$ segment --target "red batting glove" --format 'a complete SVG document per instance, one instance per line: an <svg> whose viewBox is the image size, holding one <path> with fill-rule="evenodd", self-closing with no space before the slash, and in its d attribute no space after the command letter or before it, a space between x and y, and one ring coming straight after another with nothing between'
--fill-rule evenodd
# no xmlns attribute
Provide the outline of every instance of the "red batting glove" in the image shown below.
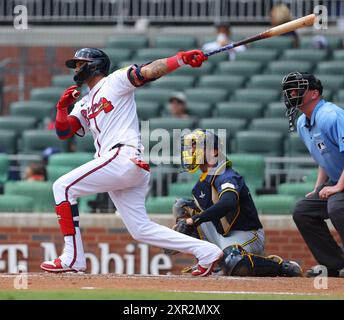
<svg viewBox="0 0 344 320"><path fill-rule="evenodd" d="M56 107L61 110L62 109L68 108L69 106L73 104L80 95L80 91L77 91L78 86L77 85L73 85L67 89L66 90L62 95L59 101L58 102Z"/></svg>
<svg viewBox="0 0 344 320"><path fill-rule="evenodd" d="M201 66L203 62L207 60L208 59L201 50L189 50L191 51L181 52L180 52L177 54L178 58L182 59L184 63L189 65L194 68L197 68Z"/></svg>

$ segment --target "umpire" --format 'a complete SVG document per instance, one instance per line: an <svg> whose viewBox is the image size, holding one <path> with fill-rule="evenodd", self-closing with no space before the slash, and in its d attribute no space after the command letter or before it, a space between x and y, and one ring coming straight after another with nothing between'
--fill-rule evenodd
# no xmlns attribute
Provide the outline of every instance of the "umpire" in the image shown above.
<svg viewBox="0 0 344 320"><path fill-rule="evenodd" d="M311 74L298 72L293 72L285 76L282 81L282 85L290 131L294 131L294 124L298 111L303 112L297 122L297 131L318 166L318 175L314 190L296 204L293 214L293 218L306 243L319 264L327 267L329 276L338 277L344 277L344 253L331 234L325 220L329 218L340 236L342 243L344 243L344 142L344 110L332 103L324 100L322 96L323 87L321 81ZM321 273L314 267L307 271L306 276L315 277Z"/></svg>

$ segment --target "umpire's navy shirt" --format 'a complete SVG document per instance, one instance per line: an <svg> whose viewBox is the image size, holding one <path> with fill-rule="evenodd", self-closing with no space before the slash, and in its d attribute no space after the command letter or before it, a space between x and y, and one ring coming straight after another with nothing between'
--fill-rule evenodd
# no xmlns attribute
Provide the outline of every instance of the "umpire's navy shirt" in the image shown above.
<svg viewBox="0 0 344 320"><path fill-rule="evenodd" d="M332 182L337 183L341 175L344 168L344 110L332 103L322 99L318 103L313 111L310 120L303 113L299 118L297 124L297 130L300 137L305 144L311 155L318 165L324 169L327 175Z"/></svg>
<svg viewBox="0 0 344 320"><path fill-rule="evenodd" d="M237 206L234 220L230 220L230 213L218 220L215 219L211 221L215 226L218 232L223 235L227 235L229 231L238 230L246 231L255 230L262 228L257 211L248 188L242 176L237 172L231 168L231 161L226 161L219 165L213 173L203 174L200 179L193 188L192 193L198 207L203 211L207 209L219 201L222 195L226 192L234 192L237 197Z"/></svg>

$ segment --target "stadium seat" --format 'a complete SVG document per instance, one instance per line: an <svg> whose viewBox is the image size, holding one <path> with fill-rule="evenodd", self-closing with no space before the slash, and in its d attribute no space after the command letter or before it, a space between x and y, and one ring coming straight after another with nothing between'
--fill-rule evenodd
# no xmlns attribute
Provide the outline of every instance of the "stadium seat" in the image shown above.
<svg viewBox="0 0 344 320"><path fill-rule="evenodd" d="M187 198L191 198L192 196L192 190L195 184L196 183L190 182L192 183L175 183L169 184L168 189L168 196L180 197Z"/></svg>
<svg viewBox="0 0 344 320"><path fill-rule="evenodd" d="M274 74L283 76L288 74L288 73L296 71L305 72L312 72L313 70L313 66L312 62L300 61L278 60L280 61L274 61L268 64L266 69L264 71L265 74Z"/></svg>
<svg viewBox="0 0 344 320"><path fill-rule="evenodd" d="M328 44L328 48L332 50L339 49L343 48L342 47L342 39L339 37L331 36L327 36L326 39ZM302 36L300 39L300 48L308 48L316 50L318 50L319 49L314 49L314 45L313 45L315 38L312 36Z"/></svg>
<svg viewBox="0 0 344 320"><path fill-rule="evenodd" d="M33 212L34 204L34 199L28 196L12 195L0 195L0 212L24 212L26 213Z"/></svg>
<svg viewBox="0 0 344 320"><path fill-rule="evenodd" d="M328 52L325 50L305 49L291 49L284 51L283 56L282 54L281 60L303 61L309 61L307 62L317 63L322 61L326 59Z"/></svg>
<svg viewBox="0 0 344 320"><path fill-rule="evenodd" d="M296 200L300 199L305 197L306 194L314 190L314 183L306 182L308 183L282 183L277 186L277 190L278 194L289 195L294 196Z"/></svg>
<svg viewBox="0 0 344 320"><path fill-rule="evenodd" d="M258 117L258 118L263 116L263 104L254 102L221 102L216 105L216 117L236 118L250 120Z"/></svg>
<svg viewBox="0 0 344 320"><path fill-rule="evenodd" d="M20 135L26 130L35 128L37 120L33 117L17 116L0 116L0 128L3 130L10 130L15 131L17 135Z"/></svg>
<svg viewBox="0 0 344 320"><path fill-rule="evenodd" d="M285 155L293 157L298 156L309 156L309 152L305 145L301 139L296 132L292 132L286 137L285 146Z"/></svg>
<svg viewBox="0 0 344 320"><path fill-rule="evenodd" d="M197 117L200 118L206 118L211 116L213 111L212 104L208 103L196 102L192 102L192 101L187 103L187 113L191 116Z"/></svg>
<svg viewBox="0 0 344 320"><path fill-rule="evenodd" d="M150 83L150 88L168 89L171 90L179 91L183 91L194 86L195 78L192 76L184 76L168 75Z"/></svg>
<svg viewBox="0 0 344 320"><path fill-rule="evenodd" d="M59 178L64 175L68 173L75 168L71 166L54 165L50 165L50 164L46 166L47 172L47 180L51 182L54 182Z"/></svg>
<svg viewBox="0 0 344 320"><path fill-rule="evenodd" d="M9 163L9 159L7 154L0 154L0 184L3 184L8 178Z"/></svg>
<svg viewBox="0 0 344 320"><path fill-rule="evenodd" d="M140 120L149 120L147 119L158 117L160 114L160 104L158 103L147 101L138 101L137 104L137 110L138 116Z"/></svg>
<svg viewBox="0 0 344 320"><path fill-rule="evenodd" d="M110 69L113 71L114 70L114 66L118 66L120 62L131 59L132 55L133 55L133 51L129 49L121 48L106 48L102 50L108 55L112 65Z"/></svg>
<svg viewBox="0 0 344 320"><path fill-rule="evenodd" d="M227 156L232 161L232 165L233 169L237 171L244 177L245 181L249 188L252 193L253 193L258 189L263 187L265 167L264 157L262 155L246 154L242 154L234 153Z"/></svg>
<svg viewBox="0 0 344 320"><path fill-rule="evenodd" d="M341 50L334 50L333 53L333 60L337 60L342 61L344 60L344 49L339 49Z"/></svg>
<svg viewBox="0 0 344 320"><path fill-rule="evenodd" d="M247 88L258 89L262 88L263 89L270 89L281 90L282 88L282 78L280 75L268 74L265 74L261 75L255 75L251 77L247 85Z"/></svg>
<svg viewBox="0 0 344 320"><path fill-rule="evenodd" d="M275 101L279 99L282 93L278 90L268 89L252 89L248 88L246 89L241 89L237 90L231 98L231 101L236 102L250 102L261 103L266 104Z"/></svg>
<svg viewBox="0 0 344 320"><path fill-rule="evenodd" d="M12 182L6 182L4 186L4 195L17 195L31 197L34 201L34 208L35 212L54 212L55 203L52 190L52 183L48 181L36 181L32 182L24 181L18 181Z"/></svg>
<svg viewBox="0 0 344 320"><path fill-rule="evenodd" d="M211 62L212 63L216 63L214 64L224 61L229 61L229 57L228 52L223 52L221 53L215 54L211 56L209 56L207 61Z"/></svg>
<svg viewBox="0 0 344 320"><path fill-rule="evenodd" d="M334 91L330 90L329 90L325 88L324 90L323 88L323 92L322 95L324 99L329 101L332 100L333 94L334 96Z"/></svg>
<svg viewBox="0 0 344 320"><path fill-rule="evenodd" d="M306 174L305 178L305 182L310 183L314 184L313 185L313 190L315 185L315 184L317 180L318 174L318 169L311 169L313 170L308 170L310 171Z"/></svg>
<svg viewBox="0 0 344 320"><path fill-rule="evenodd" d="M195 36L191 35L181 34L183 35L171 35L165 34L167 35L159 35L155 37L154 42L154 46L157 48L167 48L174 49L177 53L177 51L188 50L193 49L197 47L197 40Z"/></svg>
<svg viewBox="0 0 344 320"><path fill-rule="evenodd" d="M295 197L290 195L261 195L254 198L255 204L259 214L270 214L291 215L293 211L295 204Z"/></svg>
<svg viewBox="0 0 344 320"><path fill-rule="evenodd" d="M64 90L63 88L55 87L47 87L43 88L40 88L32 89L30 95L30 100L33 101L47 101L56 104L59 100Z"/></svg>
<svg viewBox="0 0 344 320"><path fill-rule="evenodd" d="M94 141L93 137L91 133L87 133L84 137L81 137L75 136L75 141L74 139L76 151L79 152L94 153L95 152Z"/></svg>
<svg viewBox="0 0 344 320"><path fill-rule="evenodd" d="M203 67L197 68L193 68L190 66L189 65L183 66L179 68L173 72L173 75L185 75L197 77L196 76L208 75L212 73L214 68L214 64L212 62L208 62L208 61L201 66Z"/></svg>
<svg viewBox="0 0 344 320"><path fill-rule="evenodd" d="M282 102L271 102L273 103L269 103L266 109L265 116L267 118L280 118L285 117L286 111L286 107L284 103Z"/></svg>
<svg viewBox="0 0 344 320"><path fill-rule="evenodd" d="M107 39L106 46L108 48L122 49L126 49L135 50L148 47L148 37L144 35L122 35L120 36L114 36Z"/></svg>
<svg viewBox="0 0 344 320"><path fill-rule="evenodd" d="M145 48L143 49L139 49L137 50L135 56L134 54L133 60L142 60L148 62L153 61L159 59L166 58L175 54L177 52L173 49L155 48Z"/></svg>
<svg viewBox="0 0 344 320"><path fill-rule="evenodd" d="M253 119L250 124L249 129L255 131L270 131L279 132L285 135L285 137L288 133L288 128L289 128L287 119L285 118L260 118L256 119Z"/></svg>
<svg viewBox="0 0 344 320"><path fill-rule="evenodd" d="M315 72L320 78L321 76L322 75L339 75L343 76L344 72L344 66L342 61L325 61L327 62L322 62L318 64L316 69Z"/></svg>
<svg viewBox="0 0 344 320"><path fill-rule="evenodd" d="M201 76L197 85L198 88L213 88L224 89L228 91L226 92L233 92L237 89L242 87L244 83L245 78L240 76L224 75L211 75L207 76Z"/></svg>
<svg viewBox="0 0 344 320"><path fill-rule="evenodd" d="M121 61L118 66L119 69L123 68L128 67L134 64L141 65L145 64L148 62L145 60L137 60L129 59L131 60Z"/></svg>
<svg viewBox="0 0 344 320"><path fill-rule="evenodd" d="M150 129L151 131L157 129L165 129L169 131L175 129L185 129L189 128L190 129L194 128L195 120L193 119L185 118L181 118L161 117L159 118L151 118L149 122Z"/></svg>
<svg viewBox="0 0 344 320"><path fill-rule="evenodd" d="M165 197L157 197L153 198L151 197L146 200L146 205L145 203L147 213L150 214L158 213L167 214L172 214L172 207L177 197L173 196L167 196Z"/></svg>
<svg viewBox="0 0 344 320"><path fill-rule="evenodd" d="M68 146L68 142L58 139L54 130L27 130L23 132L22 139L21 153L31 153L33 154L42 153L43 150L49 147L54 147L58 148L62 152L67 151Z"/></svg>
<svg viewBox="0 0 344 320"><path fill-rule="evenodd" d="M263 48L279 50L283 50L292 48L293 42L293 37L283 36L278 36L280 37L275 37L255 42L251 43L252 48Z"/></svg>
<svg viewBox="0 0 344 320"><path fill-rule="evenodd" d="M269 62L272 61L276 60L277 57L279 53L279 50L267 49L260 49L250 48L250 49L237 53L236 57L236 61L243 61L241 60L248 61L254 61L264 63L264 64Z"/></svg>
<svg viewBox="0 0 344 320"><path fill-rule="evenodd" d="M10 115L18 117L18 116L23 117L34 117L38 120L42 120L46 118L51 118L54 112L55 113L56 111L55 104L50 102L44 101L17 101L19 102L15 102L11 103L10 108Z"/></svg>
<svg viewBox="0 0 344 320"><path fill-rule="evenodd" d="M323 88L327 89L328 90L332 90L336 91L341 89L344 88L344 75L336 75L330 74L332 75L326 75L324 74L319 76L317 75L316 75L320 80L322 82Z"/></svg>
<svg viewBox="0 0 344 320"><path fill-rule="evenodd" d="M262 63L254 61L224 61L226 62L222 62L218 63L217 68L214 74L239 75L237 76L240 76L249 77L260 72L262 68Z"/></svg>
<svg viewBox="0 0 344 320"><path fill-rule="evenodd" d="M135 93L135 98L137 103L141 102L139 101L143 101L145 102L149 101L161 104L167 102L171 94L171 91L167 89L149 88L139 88Z"/></svg>
<svg viewBox="0 0 344 320"><path fill-rule="evenodd" d="M15 154L17 151L17 135L15 130L10 130L0 129L0 152L3 152L11 154Z"/></svg>
<svg viewBox="0 0 344 320"><path fill-rule="evenodd" d="M69 166L75 168L80 166L92 160L93 160L93 155L92 153L80 152L74 152L70 153L60 153L54 154L49 157L49 165L60 166Z"/></svg>
<svg viewBox="0 0 344 320"><path fill-rule="evenodd" d="M283 134L279 132L263 131L251 131L241 131L237 132L234 141L234 149L236 153L249 153L260 154L266 156L283 156Z"/></svg>
<svg viewBox="0 0 344 320"><path fill-rule="evenodd" d="M75 84L74 80L73 79L73 75L69 74L67 75L57 75L52 77L52 80L51 85L54 87L59 87L65 89Z"/></svg>
<svg viewBox="0 0 344 320"><path fill-rule="evenodd" d="M187 96L187 101L198 102L212 103L214 104L218 102L226 100L228 96L228 91L224 89L206 88L193 88L185 90L186 98Z"/></svg>

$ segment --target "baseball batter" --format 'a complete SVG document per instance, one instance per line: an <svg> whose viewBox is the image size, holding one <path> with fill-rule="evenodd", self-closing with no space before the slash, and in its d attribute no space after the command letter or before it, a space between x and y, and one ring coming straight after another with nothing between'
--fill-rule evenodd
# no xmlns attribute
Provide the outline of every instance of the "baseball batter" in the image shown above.
<svg viewBox="0 0 344 320"><path fill-rule="evenodd" d="M156 246L192 254L198 259L198 267L193 272L193 276L208 276L217 262L222 258L223 252L216 245L187 236L155 223L148 218L145 208L145 198L150 178L149 165L143 161L143 149L140 139L139 126L134 97L135 88L169 73L185 64L199 68L206 59L202 51L196 50L181 52L174 56L157 60L141 66L133 65L108 75L110 64L109 58L103 51L93 48L83 48L75 53L74 57L66 62L66 66L75 70L74 79L77 85L70 87L64 92L57 105L56 124L56 131L59 138L65 140L75 135L84 136L87 131L91 131L96 151L94 159L59 178L53 185L53 191L56 204L56 210L61 232L64 237L65 245L62 255L52 261L42 262L41 269L51 272L85 271L86 264L79 224L77 198L91 194L108 192L130 234L138 241ZM91 91L74 105L72 112L68 114L68 107L74 103L79 94L77 88L85 83Z"/></svg>

